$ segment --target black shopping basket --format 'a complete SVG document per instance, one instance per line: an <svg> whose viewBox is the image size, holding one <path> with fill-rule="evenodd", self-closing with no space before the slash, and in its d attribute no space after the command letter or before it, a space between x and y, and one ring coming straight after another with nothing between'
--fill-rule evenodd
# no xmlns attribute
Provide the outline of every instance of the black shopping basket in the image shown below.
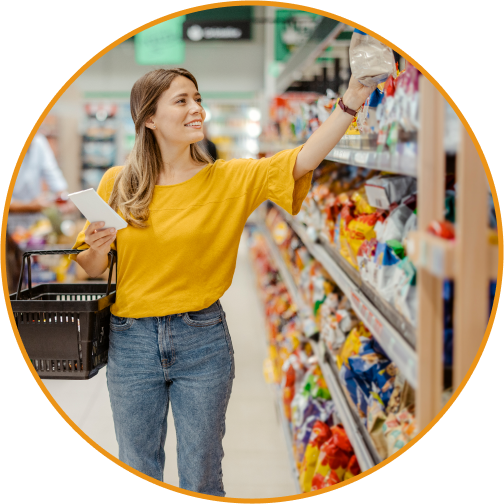
<svg viewBox="0 0 504 504"><path fill-rule="evenodd" d="M115 286L111 283L113 266L116 259L116 251L110 251L108 283L67 284L55 283L40 284L32 287L31 276L31 255L77 254L83 250L41 250L24 252L17 293L10 296L13 313L20 336L30 359L40 378L47 379L72 379L83 380L91 378L107 363L109 337L110 307L115 301ZM22 290L25 268L27 264L27 289Z"/></svg>

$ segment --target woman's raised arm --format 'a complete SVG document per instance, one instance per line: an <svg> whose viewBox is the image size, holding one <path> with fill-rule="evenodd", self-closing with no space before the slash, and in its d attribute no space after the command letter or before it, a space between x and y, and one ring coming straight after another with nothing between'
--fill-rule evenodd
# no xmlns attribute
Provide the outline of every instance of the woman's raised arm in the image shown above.
<svg viewBox="0 0 504 504"><path fill-rule="evenodd" d="M351 115L345 112L338 106L330 116L309 138L298 155L293 172L294 179L297 180L309 172L317 168L322 161L331 151L344 135L353 118ZM374 88L363 86L352 76L349 83L349 86L343 97L343 103L351 109L356 110L363 104Z"/></svg>

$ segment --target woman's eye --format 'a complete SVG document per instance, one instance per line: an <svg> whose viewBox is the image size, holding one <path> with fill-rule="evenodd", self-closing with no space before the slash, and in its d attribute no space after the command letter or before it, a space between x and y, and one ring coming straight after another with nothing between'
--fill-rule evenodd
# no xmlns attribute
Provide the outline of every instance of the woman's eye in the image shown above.
<svg viewBox="0 0 504 504"><path fill-rule="evenodd" d="M185 103L185 99L181 99L176 102L177 103Z"/></svg>

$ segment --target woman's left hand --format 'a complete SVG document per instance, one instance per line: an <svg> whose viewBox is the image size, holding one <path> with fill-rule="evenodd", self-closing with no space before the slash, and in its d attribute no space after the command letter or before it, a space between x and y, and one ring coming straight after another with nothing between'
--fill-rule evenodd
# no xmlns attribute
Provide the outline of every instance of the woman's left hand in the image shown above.
<svg viewBox="0 0 504 504"><path fill-rule="evenodd" d="M377 87L368 87L361 84L352 74L349 84L348 88L343 97L343 103L351 109L356 110L364 103L369 96Z"/></svg>

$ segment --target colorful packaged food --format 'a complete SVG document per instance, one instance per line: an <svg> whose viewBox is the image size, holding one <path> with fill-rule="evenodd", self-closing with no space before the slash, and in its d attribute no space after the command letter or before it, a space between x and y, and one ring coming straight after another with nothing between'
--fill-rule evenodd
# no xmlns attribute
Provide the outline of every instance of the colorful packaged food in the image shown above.
<svg viewBox="0 0 504 504"><path fill-rule="evenodd" d="M351 460L354 455L353 449L349 441L343 426L339 424L331 428L332 436L321 446L319 456L312 481L312 490L315 490L336 484L344 480L347 471L352 461L352 468L354 472L358 466L355 460Z"/></svg>
<svg viewBox="0 0 504 504"><path fill-rule="evenodd" d="M329 426L324 422L317 420L314 424L306 449L300 471L300 484L302 492L309 492L312 488L312 481L315 471L320 451L321 446L331 437L332 433Z"/></svg>

